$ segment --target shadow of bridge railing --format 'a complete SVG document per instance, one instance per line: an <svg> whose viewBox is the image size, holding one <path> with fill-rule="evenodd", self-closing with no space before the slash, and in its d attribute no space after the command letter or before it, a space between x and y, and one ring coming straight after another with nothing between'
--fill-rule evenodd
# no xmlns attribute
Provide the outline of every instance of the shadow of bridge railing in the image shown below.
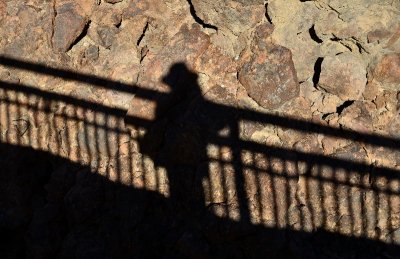
<svg viewBox="0 0 400 259"><path fill-rule="evenodd" d="M388 137L337 129L305 121L218 104L205 99L195 91L189 102L175 100L170 110L157 111L158 118L167 122L155 125L163 129L156 134L173 140L165 140L158 146L162 151L146 152L143 139L150 143L155 135L141 136L132 136L136 129L151 129L155 122L133 115L127 115L125 110L21 84L0 81L0 116L1 142L7 146L30 147L39 152L43 151L81 165L86 166L109 181L121 184L133 189L159 193L175 210L173 215L166 215L169 211L161 213L160 217L181 217L187 230L197 223L210 244L225 244L229 239L242 240L246 234L254 235L255 231L272 232L274 237L250 242L270 242L277 234L282 232L309 238L321 232L329 244L334 238L340 245L364 243L368 246L378 246L382 249L397 250L400 242L396 234L400 225L400 189L399 170L366 163L363 159L346 159L349 155L326 156L319 154L258 143L240 138L240 124L244 121L259 123L310 134L320 134L399 152L400 141ZM59 77L111 90L133 94L136 98L158 102L172 94L181 94L181 90L170 93L161 93L92 76L48 67L1 56L0 65L35 73ZM197 77L181 66L181 70L170 73L180 73L180 78L167 78L171 88L187 84L196 84ZM228 226L231 231L238 233L228 236L223 230ZM180 111L190 111L180 116L173 109ZM194 153L195 162L190 161L190 153ZM175 243L182 239L175 236ZM242 246L250 246L247 241ZM155 230L160 227L154 223ZM169 123L175 126L164 126ZM252 254L257 255L256 249Z"/></svg>

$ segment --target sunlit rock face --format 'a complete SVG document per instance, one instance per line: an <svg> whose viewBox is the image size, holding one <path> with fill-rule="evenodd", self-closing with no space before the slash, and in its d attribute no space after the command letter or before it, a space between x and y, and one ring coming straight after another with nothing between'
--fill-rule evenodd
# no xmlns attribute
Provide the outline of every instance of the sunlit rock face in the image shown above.
<svg viewBox="0 0 400 259"><path fill-rule="evenodd" d="M348 100L357 100L361 98L367 83L366 69L364 64L353 55L349 53L345 53L332 57L325 57L322 63L320 76L318 86L329 93L333 94L345 101Z"/></svg>
<svg viewBox="0 0 400 259"><path fill-rule="evenodd" d="M84 29L87 22L87 18L81 14L84 10L80 10L80 6L70 2L56 7L56 15L54 19L54 30L52 40L52 44L55 51L62 52L66 52L82 33Z"/></svg>
<svg viewBox="0 0 400 259"><path fill-rule="evenodd" d="M239 72L239 80L246 90L251 98L255 100L261 107L268 109L278 108L286 102L298 96L299 90L299 85L290 50L284 47L272 43L269 38L272 31L273 27L269 25L263 25L256 28L254 37L251 48L249 53L244 54L244 59L248 59Z"/></svg>
<svg viewBox="0 0 400 259"><path fill-rule="evenodd" d="M373 69L372 76L377 82L381 83L382 87L388 90L397 91L399 90L400 78L400 53L390 53L381 57L376 63Z"/></svg>
<svg viewBox="0 0 400 259"><path fill-rule="evenodd" d="M400 2L389 0L373 1L223 0L109 0L105 1L67 0L18 0L0 2L0 258L100 258L165 257L206 258L213 257L298 258L400 258L400 96L399 92Z"/></svg>

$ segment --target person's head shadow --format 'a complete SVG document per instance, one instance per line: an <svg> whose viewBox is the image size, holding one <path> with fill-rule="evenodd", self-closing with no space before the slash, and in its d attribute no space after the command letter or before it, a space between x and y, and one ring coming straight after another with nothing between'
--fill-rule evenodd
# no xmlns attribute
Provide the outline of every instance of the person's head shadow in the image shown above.
<svg viewBox="0 0 400 259"><path fill-rule="evenodd" d="M160 103L157 107L156 116L156 120L163 116L178 105L186 104L192 100L196 97L201 96L201 91L198 82L198 75L195 73L189 70L185 63L176 63L172 65L167 75L162 78L162 82L170 87L170 91L168 99L166 105Z"/></svg>
<svg viewBox="0 0 400 259"><path fill-rule="evenodd" d="M162 148L164 153L171 149L173 144L168 144L169 141L165 139L172 136L170 136L166 136L168 130L169 135L171 135L171 131L177 138L179 134L175 123L180 120L184 120L185 113L191 109L189 107L193 100L202 97L200 87L198 83L198 75L190 70L184 63L175 63L171 67L166 75L160 81L170 88L168 94L162 95L155 97L156 107L154 119L145 130L145 134L138 139L139 148L141 153L149 156L159 164L168 164L171 157L167 158L164 156L160 159L159 155Z"/></svg>
<svg viewBox="0 0 400 259"><path fill-rule="evenodd" d="M166 75L162 78L162 82L170 86L172 93L179 91L187 90L188 91L200 91L198 90L200 89L195 89L196 86L198 88L198 75L195 73L189 70L185 63L174 63L169 70L168 74Z"/></svg>

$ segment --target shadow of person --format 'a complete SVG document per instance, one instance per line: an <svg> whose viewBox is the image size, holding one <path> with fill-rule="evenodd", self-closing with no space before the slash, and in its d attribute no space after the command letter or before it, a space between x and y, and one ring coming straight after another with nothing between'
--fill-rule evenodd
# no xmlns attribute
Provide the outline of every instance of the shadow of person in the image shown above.
<svg viewBox="0 0 400 259"><path fill-rule="evenodd" d="M170 87L170 94L157 99L155 119L147 129L146 133L142 138L138 139L140 152L152 158L156 166L164 167L167 173L169 188L169 205L175 208L175 214L182 236L190 236L196 239L206 238L221 243L226 238L235 239L244 233L260 232L253 227L249 219L246 197L243 187L242 167L240 163L240 146L238 145L239 133L238 127L239 113L234 107L228 107L208 100L204 98L198 83L198 76L187 68L184 63L177 63L172 66L162 82ZM241 218L239 224L218 217L212 212L215 208L225 210L227 209L226 201L216 204L207 198L203 186L203 181L209 178L209 166L211 161L207 154L208 144L213 143L220 137L221 130L226 132L222 137L230 148L238 151L232 151L234 157L230 163L233 168L237 182L235 188L237 193ZM209 91L216 96L225 99L233 98L222 88L217 86ZM227 199L226 192L223 199ZM194 242L200 244L205 242Z"/></svg>
<svg viewBox="0 0 400 259"><path fill-rule="evenodd" d="M162 82L170 87L168 95L156 97L156 105L155 118L146 129L146 134L138 139L139 148L141 153L148 156L153 160L156 167L164 167L167 173L169 188L168 206L174 209L175 235L179 237L180 246L189 246L188 251L195 252L189 257L208 256L202 245L207 243L204 239L203 234L204 230L201 221L208 217L207 209L204 203L205 199L201 183L202 176L197 173L199 164L207 162L206 148L207 142L203 132L193 111L199 106L203 106L207 104L203 98L198 81L198 75L189 70L185 63L176 63L170 69L167 75L162 78ZM131 119L132 124L136 122Z"/></svg>
<svg viewBox="0 0 400 259"><path fill-rule="evenodd" d="M247 165L241 165L241 150L261 153L289 162L294 151L270 147L255 143L246 142L239 137L239 125L241 120L260 121L255 119L263 115L258 112L242 110L235 105L235 94L230 97L223 87L213 87L204 99L197 81L198 77L183 64L177 63L162 80L172 90L166 94L153 91L149 94L142 94L141 98L156 102L155 119L146 121L139 118L135 126L143 126L148 132L139 140L140 150L143 154L151 157L157 166L165 167L168 175L170 196L166 197L155 191L112 181L100 171L93 171L92 167L43 151L8 143L0 143L0 237L0 258L215 258L318 258L322 256L330 258L400 258L386 253L391 250L398 254L398 245L385 243L364 237L349 236L320 229L315 232L296 230L290 226L273 227L251 222L248 215L249 209L243 172ZM211 169L210 163L218 163L219 168L232 167L233 186L227 186L228 191L237 196L240 218L234 220L226 216L217 216L213 208L226 208L231 205L225 200L211 200L210 190L205 196L203 189L203 181L210 185L227 184L223 170ZM303 160L312 165L331 165L340 161L341 166L350 170L352 163L345 160L331 160L325 156L321 161L315 159L315 155L302 154ZM231 149L231 158L208 156L208 144ZM94 108L93 104L83 106L79 101L48 94L41 97L51 101L68 100L77 107ZM273 213L278 209L274 204L278 200L271 200L269 204ZM264 117L264 121L279 125L279 121ZM266 190L276 195L276 185ZM111 109L101 109L102 114L113 113ZM279 177L286 183L289 175L284 174ZM280 196L287 197L285 184ZM225 102L218 102L208 96L221 98ZM282 205L282 216L289 208ZM220 178L213 183L211 174ZM398 176L392 175L390 179L398 181ZM379 177L379 171L374 171L375 177ZM135 117L130 121L135 124ZM270 173L263 171L264 176Z"/></svg>
<svg viewBox="0 0 400 259"><path fill-rule="evenodd" d="M193 207L196 207L196 213L203 207L204 198L200 189L198 180L195 174L199 163L206 160L206 143L196 120L191 113L195 104L204 103L200 88L198 84L198 75L190 71L184 63L176 63L170 69L167 75L163 77L162 82L170 87L169 94L157 99L155 118L148 127L144 136L138 139L139 147L142 154L150 156L154 162L156 166L165 167L168 175L170 195L170 200L175 206L183 211L190 211L190 215L194 213Z"/></svg>
<svg viewBox="0 0 400 259"><path fill-rule="evenodd" d="M166 84L169 88L169 93L157 96L153 96L155 104L151 103L148 103L148 107L144 107L144 109L153 109L155 105L155 111L149 111L155 114L153 119L145 128L146 134L139 139L139 141L141 152L150 155L155 158L157 152L163 144L161 142L163 141L166 128L174 124L178 118L180 118L189 110L188 107L193 99L201 96L201 92L197 82L198 75L189 70L184 63L175 63L170 69L168 74L162 79L162 83ZM137 125L135 118L127 118L128 124ZM168 163L168 160L162 161L157 161L161 163Z"/></svg>
<svg viewBox="0 0 400 259"><path fill-rule="evenodd" d="M158 158L158 162L165 165L171 164L192 165L197 164L200 160L206 158L198 153L203 149L204 143L200 142L199 129L194 117L190 117L195 103L204 103L203 97L198 82L198 75L192 72L182 63L178 63L171 66L169 73L161 81L171 87L171 100L168 106L162 104L157 106L156 118L161 118L168 121L168 127L165 132L163 150L162 155Z"/></svg>

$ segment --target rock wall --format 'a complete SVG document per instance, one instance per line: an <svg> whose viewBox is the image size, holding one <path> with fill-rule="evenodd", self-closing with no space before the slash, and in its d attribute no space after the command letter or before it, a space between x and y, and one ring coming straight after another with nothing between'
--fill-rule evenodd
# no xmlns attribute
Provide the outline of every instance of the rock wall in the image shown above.
<svg viewBox="0 0 400 259"><path fill-rule="evenodd" d="M400 2L391 0L164 0L5 0L0 3L0 257L5 258L130 258L134 256L196 257L380 257L395 258L399 256L400 228Z"/></svg>

